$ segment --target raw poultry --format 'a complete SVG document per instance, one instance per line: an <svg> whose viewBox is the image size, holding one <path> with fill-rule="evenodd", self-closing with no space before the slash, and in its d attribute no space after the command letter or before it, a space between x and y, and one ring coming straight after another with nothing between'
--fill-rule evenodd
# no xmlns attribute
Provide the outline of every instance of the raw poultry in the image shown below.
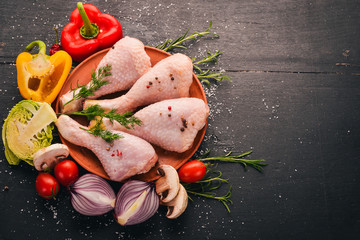
<svg viewBox="0 0 360 240"><path fill-rule="evenodd" d="M128 129L116 122L111 123L109 119L103 119L103 124L106 129L119 130L124 131L139 137L164 149L169 151L173 151L181 153L189 149L192 145L197 134L204 126L209 113L208 105L201 99L188 97L190 98L181 98L166 100L152 104L140 110L133 115L142 121L142 125L136 125L133 129Z"/></svg>
<svg viewBox="0 0 360 240"><path fill-rule="evenodd" d="M68 116L62 114L55 123L62 137L72 143L86 148L92 151L100 161L106 173L107 173L111 180L117 181L121 181L137 174L148 172L155 164L158 158L153 147L146 141L140 138L123 132L112 131L122 136L122 138L116 139L111 143L109 143L104 140L89 133L81 128L86 128Z"/></svg>
<svg viewBox="0 0 360 240"><path fill-rule="evenodd" d="M84 104L84 109L85 109L92 105L98 104L104 109L108 110L115 109L117 113L122 114L129 111L134 111L137 107L146 105L163 100L184 97L189 97L189 89L193 81L192 77L193 67L191 59L183 54L178 53L164 59L159 62L139 79L135 83L126 94L114 99L96 100L86 100Z"/></svg>
<svg viewBox="0 0 360 240"><path fill-rule="evenodd" d="M144 44L136 38L126 37L118 41L109 51L100 62L97 67L96 72L102 67L110 63L111 67L111 75L104 78L107 81L111 84L106 84L96 91L94 96L88 97L93 99L104 95L129 89L138 79L150 69L151 65L150 58L145 51ZM70 91L61 97L59 101L61 110L61 112L74 112L82 109L84 99L79 99L66 104L70 100L73 98L74 92ZM91 85L90 81L87 86ZM75 94L79 91L78 89Z"/></svg>

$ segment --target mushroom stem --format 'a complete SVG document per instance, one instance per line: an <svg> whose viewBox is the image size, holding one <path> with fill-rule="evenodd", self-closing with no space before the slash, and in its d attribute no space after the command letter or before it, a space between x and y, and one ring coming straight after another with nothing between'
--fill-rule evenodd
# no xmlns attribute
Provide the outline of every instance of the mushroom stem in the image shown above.
<svg viewBox="0 0 360 240"><path fill-rule="evenodd" d="M180 184L178 174L176 170L176 169L169 165L161 165L158 169L158 174L162 176L155 182L156 190L157 194L161 197L160 198L161 201L166 203L171 201L175 198L179 191Z"/></svg>
<svg viewBox="0 0 360 240"><path fill-rule="evenodd" d="M188 201L188 196L185 188L180 183L180 188L178 193L176 197L171 201L167 203L162 202L163 205L168 206L168 211L166 215L168 219L174 219L178 217L184 212L187 207Z"/></svg>

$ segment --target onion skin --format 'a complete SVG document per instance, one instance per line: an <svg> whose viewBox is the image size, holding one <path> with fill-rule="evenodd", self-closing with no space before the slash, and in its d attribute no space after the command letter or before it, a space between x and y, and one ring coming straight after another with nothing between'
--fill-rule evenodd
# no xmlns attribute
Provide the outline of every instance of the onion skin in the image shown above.
<svg viewBox="0 0 360 240"><path fill-rule="evenodd" d="M115 210L115 217L118 223L123 226L128 225L133 225L144 222L153 216L157 211L159 207L159 197L156 193L155 189L154 184L137 180L130 180L123 185L119 191L116 198L114 212ZM133 205L136 200L143 195L146 190L146 195L144 200L136 206ZM124 215L128 215L126 213L131 207L133 208L132 213L129 217L124 219Z"/></svg>
<svg viewBox="0 0 360 240"><path fill-rule="evenodd" d="M79 178L76 182L72 184L69 188L71 195L71 202L75 210L81 214L89 216L95 216L104 214L108 212L114 208L115 199L116 197L114 192L109 183L102 178L94 174L85 174Z"/></svg>

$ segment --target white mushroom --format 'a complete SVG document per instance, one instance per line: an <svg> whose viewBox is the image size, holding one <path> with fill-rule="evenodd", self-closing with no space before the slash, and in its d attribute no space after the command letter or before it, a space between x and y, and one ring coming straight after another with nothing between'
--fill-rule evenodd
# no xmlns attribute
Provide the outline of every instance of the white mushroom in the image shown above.
<svg viewBox="0 0 360 240"><path fill-rule="evenodd" d="M168 211L166 215L168 219L174 219L178 217L184 212L187 207L188 201L188 197L187 192L183 186L183 185L180 184L180 188L178 193L176 197L171 201L166 203L162 202L160 203L163 205L168 206Z"/></svg>
<svg viewBox="0 0 360 240"><path fill-rule="evenodd" d="M33 161L35 168L39 171L41 171L54 168L57 163L62 159L66 158L69 154L69 150L67 146L63 144L54 144L47 147L38 150L34 155Z"/></svg>
<svg viewBox="0 0 360 240"><path fill-rule="evenodd" d="M161 176L155 183L156 189L157 194L160 195L160 200L165 203L171 201L175 198L179 191L179 188L180 184L178 174L176 170L176 169L169 165L161 165L158 169L158 174L162 175Z"/></svg>

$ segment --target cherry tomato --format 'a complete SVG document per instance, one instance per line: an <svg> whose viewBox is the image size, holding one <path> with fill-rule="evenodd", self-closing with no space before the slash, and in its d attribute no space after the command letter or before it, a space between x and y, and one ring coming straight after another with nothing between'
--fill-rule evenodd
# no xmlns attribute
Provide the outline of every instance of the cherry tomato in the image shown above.
<svg viewBox="0 0 360 240"><path fill-rule="evenodd" d="M35 186L36 184L36 190L38 194L42 197L46 199L50 199L55 197L59 191L59 185L57 181L51 174L43 172L39 173L36 179Z"/></svg>
<svg viewBox="0 0 360 240"><path fill-rule="evenodd" d="M77 165L74 161L69 160L65 160L60 162L55 166L54 170L54 174L59 183L64 186L68 186L75 182L78 178L79 174L79 171Z"/></svg>
<svg viewBox="0 0 360 240"><path fill-rule="evenodd" d="M182 182L191 183L196 182L202 179L206 173L206 167L204 163L198 160L193 160L184 164L178 171L179 177Z"/></svg>

